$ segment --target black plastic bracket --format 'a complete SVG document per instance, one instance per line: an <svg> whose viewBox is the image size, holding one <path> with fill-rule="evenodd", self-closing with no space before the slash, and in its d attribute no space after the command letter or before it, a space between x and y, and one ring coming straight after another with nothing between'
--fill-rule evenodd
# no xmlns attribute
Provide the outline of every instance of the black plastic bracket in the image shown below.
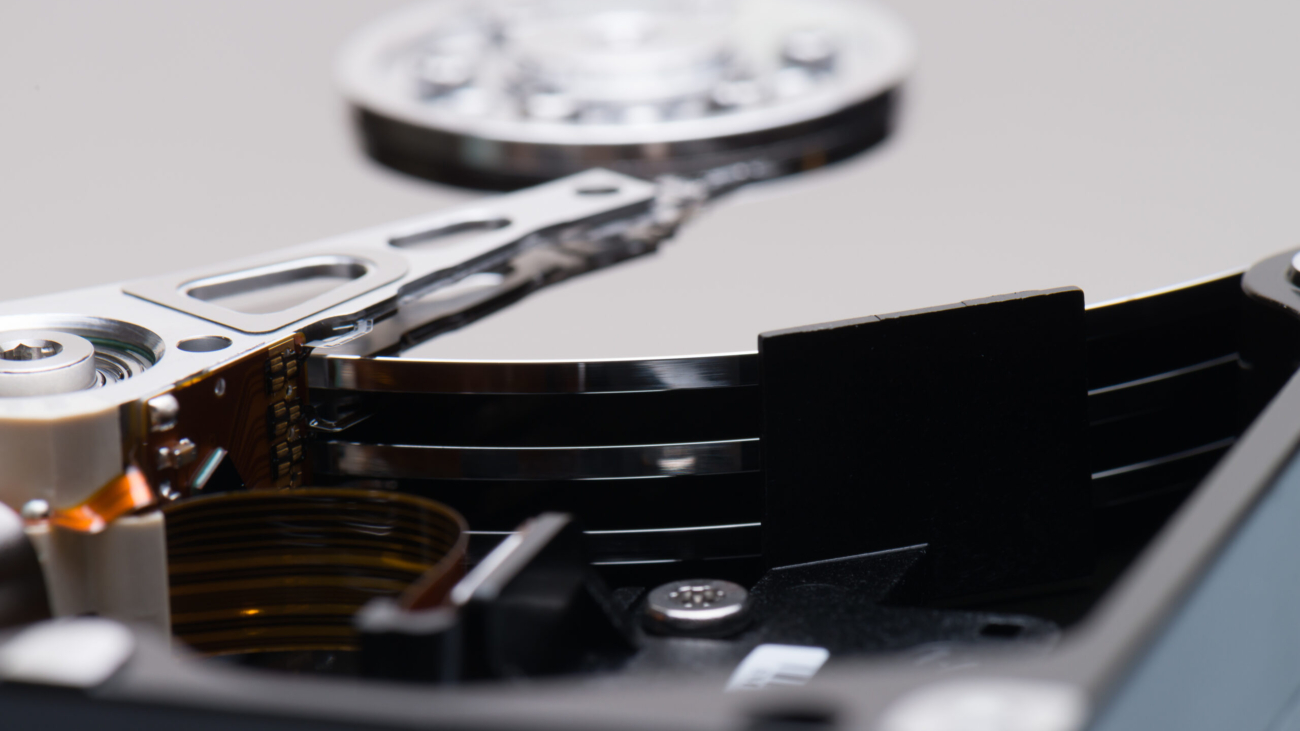
<svg viewBox="0 0 1300 731"><path fill-rule="evenodd" d="M766 514L763 523L764 557L769 568L928 543L926 594L963 594L1076 577L1089 571L1089 474L1086 462L1087 397L1083 293L1077 287L1006 295L920 310L772 332L760 336Z"/></svg>

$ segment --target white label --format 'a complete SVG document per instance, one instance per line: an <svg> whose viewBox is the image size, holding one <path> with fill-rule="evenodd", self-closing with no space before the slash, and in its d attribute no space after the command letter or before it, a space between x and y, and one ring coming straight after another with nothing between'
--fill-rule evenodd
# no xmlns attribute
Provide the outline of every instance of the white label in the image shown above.
<svg viewBox="0 0 1300 731"><path fill-rule="evenodd" d="M732 674L727 686L727 691L760 689L771 686L802 686L810 680L831 655L828 650L822 647L764 644L756 647L749 653Z"/></svg>

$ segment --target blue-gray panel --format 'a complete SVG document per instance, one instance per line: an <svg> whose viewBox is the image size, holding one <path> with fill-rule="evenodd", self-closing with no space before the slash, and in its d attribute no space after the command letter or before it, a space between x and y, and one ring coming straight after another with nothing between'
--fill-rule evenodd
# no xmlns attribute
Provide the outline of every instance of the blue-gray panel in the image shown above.
<svg viewBox="0 0 1300 731"><path fill-rule="evenodd" d="M1292 707L1293 696L1300 687L1300 460L1294 458L1270 492L1262 499L1120 688L1093 727L1095 731L1178 729L1182 731L1208 731L1294 728L1299 718Z"/></svg>

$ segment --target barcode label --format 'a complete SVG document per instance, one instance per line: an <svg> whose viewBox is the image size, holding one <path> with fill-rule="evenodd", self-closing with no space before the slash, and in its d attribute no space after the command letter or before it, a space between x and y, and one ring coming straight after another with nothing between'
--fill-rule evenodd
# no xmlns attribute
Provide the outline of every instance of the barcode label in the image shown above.
<svg viewBox="0 0 1300 731"><path fill-rule="evenodd" d="M830 656L829 650L820 647L766 644L755 647L735 669L725 690L756 690L771 686L802 686L810 680Z"/></svg>

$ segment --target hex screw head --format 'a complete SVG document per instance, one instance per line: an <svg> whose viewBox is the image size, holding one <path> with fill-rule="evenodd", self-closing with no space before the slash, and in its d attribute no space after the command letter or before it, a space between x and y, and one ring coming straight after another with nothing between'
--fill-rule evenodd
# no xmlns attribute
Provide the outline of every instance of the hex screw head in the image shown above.
<svg viewBox="0 0 1300 731"><path fill-rule="evenodd" d="M0 344L0 360L23 361L38 360L54 356L61 352L63 348L61 344L54 341L35 338L28 338Z"/></svg>
<svg viewBox="0 0 1300 731"><path fill-rule="evenodd" d="M653 589L647 597L644 609L643 621L648 630L661 634L708 636L723 636L737 632L747 624L750 618L750 605L747 592L742 586L729 581L710 579L690 579L667 583Z"/></svg>

